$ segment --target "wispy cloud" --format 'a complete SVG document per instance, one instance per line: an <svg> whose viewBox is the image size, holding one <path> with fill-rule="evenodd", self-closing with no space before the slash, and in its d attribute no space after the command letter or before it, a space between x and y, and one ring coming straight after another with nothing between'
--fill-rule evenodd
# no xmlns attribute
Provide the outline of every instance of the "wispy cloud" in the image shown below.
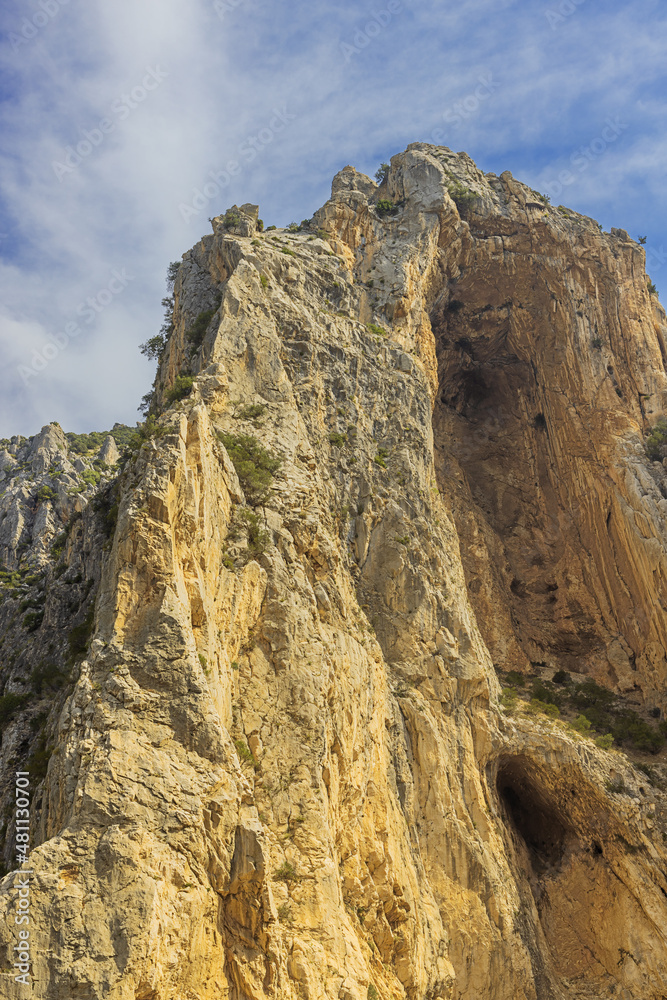
<svg viewBox="0 0 667 1000"><path fill-rule="evenodd" d="M368 173L413 140L433 140L468 151L485 170L509 170L540 190L566 169L574 176L558 199L611 225L647 235L647 248L665 245L665 12L658 0L575 4L576 11L552 28L544 12L560 2L525 0L466 0L446 7L436 0L396 0L390 11L388 3L245 0L205 0L132 0L76 2L10 0L1 16L0 52L5 68L1 125L0 276L3 292L0 314L0 435L31 432L51 418L74 430L101 428L117 420L132 421L152 373L136 347L160 327L165 268L208 229L207 217L245 200L259 203L266 223L282 224L309 216L328 196L332 174L349 162ZM135 278L86 330L53 358L38 379L21 380L16 367L65 329L78 305L106 283L113 268L123 268ZM628 127L581 171L572 164L573 152L594 142L609 117L619 117ZM294 117L263 143L276 108ZM142 84L149 68L167 73L152 91ZM194 205L199 190L206 203L186 220L180 206ZM259 154L247 163L240 154L255 137ZM481 77L494 81L488 99L478 96ZM63 163L69 146L71 168L58 175L53 162ZM352 44L360 50L346 61L342 47ZM219 190L204 192L216 172ZM243 163L240 172L226 170L230 162Z"/></svg>

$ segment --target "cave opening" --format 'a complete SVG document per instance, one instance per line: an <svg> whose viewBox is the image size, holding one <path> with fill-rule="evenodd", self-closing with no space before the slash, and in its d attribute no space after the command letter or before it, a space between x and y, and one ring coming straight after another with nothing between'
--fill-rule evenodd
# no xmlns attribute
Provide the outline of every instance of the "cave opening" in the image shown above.
<svg viewBox="0 0 667 1000"><path fill-rule="evenodd" d="M501 759L498 770L496 784L498 795L510 827L527 849L533 868L537 874L558 867L562 858L572 831L558 806L549 794L541 785L526 759L519 757Z"/></svg>

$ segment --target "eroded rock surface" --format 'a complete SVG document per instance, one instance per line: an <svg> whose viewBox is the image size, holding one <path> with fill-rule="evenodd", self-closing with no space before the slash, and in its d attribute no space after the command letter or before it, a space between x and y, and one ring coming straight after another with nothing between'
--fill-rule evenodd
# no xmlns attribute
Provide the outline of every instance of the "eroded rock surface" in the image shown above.
<svg viewBox="0 0 667 1000"><path fill-rule="evenodd" d="M173 325L159 364L153 410L141 449L127 461L98 513L82 501L81 533L67 541L66 563L98 582L94 631L48 719L50 756L36 811L31 856L34 995L52 1000L258 1000L306 997L312 1000L520 1000L622 998L657 1000L667 995L667 810L658 757L651 782L617 750L603 750L558 720L504 711L495 669L573 668L651 708L665 708L664 468L646 459L642 434L665 406L664 314L647 290L643 251L622 233L603 234L592 220L554 209L510 176L483 175L465 155L417 143L396 157L382 187L348 167L335 178L331 197L307 230L258 233L256 207L246 205L212 221L214 231L185 256L176 280ZM12 494L0 541L19 567L25 503ZM11 955L15 890L8 875L0 891L2 949ZM19 719L3 729L5 782L21 757ZM30 444L32 469L55 460L59 434L51 430ZM24 997L7 968L0 978L3 997Z"/></svg>

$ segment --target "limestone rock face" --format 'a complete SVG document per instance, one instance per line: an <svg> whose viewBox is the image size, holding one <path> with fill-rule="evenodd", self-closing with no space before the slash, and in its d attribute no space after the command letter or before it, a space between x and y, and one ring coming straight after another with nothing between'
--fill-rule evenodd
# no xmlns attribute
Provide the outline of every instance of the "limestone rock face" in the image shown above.
<svg viewBox="0 0 667 1000"><path fill-rule="evenodd" d="M483 175L465 155L417 143L395 158L382 187L347 166L308 230L257 233L255 205L213 219L213 231L185 255L176 280L173 331L160 361L152 422L116 480L85 504L64 549L65 574L97 595L87 643L69 636L69 683L57 686L43 739L49 767L38 773L30 855L33 994L51 1000L298 1000L594 1000L659 1000L667 994L667 800L661 756L645 772L556 719L503 709L497 669L571 668L652 709L665 703L665 470L645 456L642 434L666 405L665 316L647 291L643 252L623 231L604 235L593 221L553 208L510 176ZM17 891L9 874L0 887L1 995L24 997L10 970ZM16 485L0 528L0 542L19 568L32 514ZM10 786L25 733L16 715L3 730L3 788ZM29 642L47 643L44 621Z"/></svg>
<svg viewBox="0 0 667 1000"><path fill-rule="evenodd" d="M107 465L112 466L116 464L121 456L117 445L114 439L111 435L108 435L105 440L98 454L99 461Z"/></svg>
<svg viewBox="0 0 667 1000"><path fill-rule="evenodd" d="M33 438L29 446L28 459L33 472L38 473L44 473L51 465L56 457L67 450L67 440L64 433L58 424L52 424L44 426L40 433Z"/></svg>

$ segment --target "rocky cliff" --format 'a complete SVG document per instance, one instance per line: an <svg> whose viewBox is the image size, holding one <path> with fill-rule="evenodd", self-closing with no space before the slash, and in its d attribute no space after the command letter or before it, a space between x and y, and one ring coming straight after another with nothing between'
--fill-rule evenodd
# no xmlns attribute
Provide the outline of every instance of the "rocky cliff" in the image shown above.
<svg viewBox="0 0 667 1000"><path fill-rule="evenodd" d="M645 453L645 437L667 406L664 313L647 283L643 250L619 229L607 234L591 219L554 206L508 175L483 175L466 155L415 143L393 160L380 185L347 166L334 180L331 200L305 225L263 232L253 205L229 210L175 268L174 309L163 338L149 416L122 456L94 440L80 458L57 426L0 452L3 680L1 757L6 866L15 868L14 771L31 772L30 932L32 995L50 1000L399 1000L661 999L667 994L667 804L663 714L667 708L667 473ZM12 999L28 995L15 978L17 875L8 874L0 890L1 995Z"/></svg>

